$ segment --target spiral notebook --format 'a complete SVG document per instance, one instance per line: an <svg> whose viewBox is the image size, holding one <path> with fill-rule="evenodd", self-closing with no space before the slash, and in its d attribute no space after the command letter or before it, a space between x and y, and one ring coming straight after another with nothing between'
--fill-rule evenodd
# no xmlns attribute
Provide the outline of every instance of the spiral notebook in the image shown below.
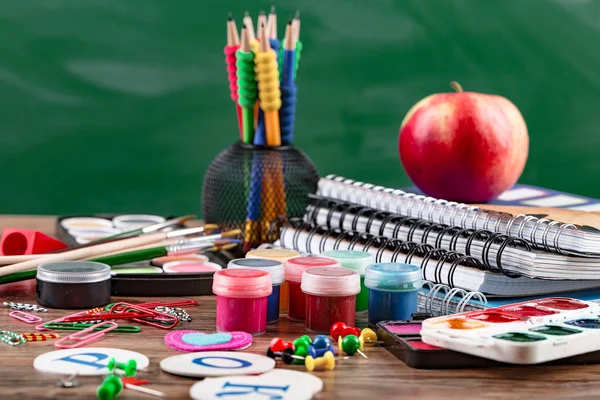
<svg viewBox="0 0 600 400"><path fill-rule="evenodd" d="M426 220L433 223L460 227L464 229L486 230L507 235L528 241L534 247L554 252L584 255L600 255L600 231L592 227L573 225L529 215L516 215L487 210L465 204L405 192L401 190L378 186L334 175L329 175L319 180L317 195L373 208L379 211L391 212L404 216Z"/></svg>
<svg viewBox="0 0 600 400"><path fill-rule="evenodd" d="M489 231L468 229L429 222L421 219L405 217L363 206L347 203L318 196L312 195L304 217L304 221L317 225L383 236L404 241L428 244L438 248L457 252L475 257L491 272L545 279L600 279L600 258L580 257L555 253L533 248L528 241Z"/></svg>
<svg viewBox="0 0 600 400"><path fill-rule="evenodd" d="M485 294L507 296L530 296L596 288L600 288L600 280L544 280L525 277L514 277L487 270L483 263L476 257L462 254L456 251L447 251L425 243L405 242L401 240L352 230L345 230L318 225L296 219L284 225L280 231L279 238L274 244L281 247L294 250L304 254L319 254L325 251L339 249L353 249L373 253L376 262L402 262L420 266L423 279L438 284L445 284L453 288L457 287L470 291L478 291Z"/></svg>

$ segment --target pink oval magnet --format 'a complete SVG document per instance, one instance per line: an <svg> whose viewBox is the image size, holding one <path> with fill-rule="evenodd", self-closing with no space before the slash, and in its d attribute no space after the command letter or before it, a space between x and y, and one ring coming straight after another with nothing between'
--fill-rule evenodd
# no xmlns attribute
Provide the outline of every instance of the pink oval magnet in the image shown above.
<svg viewBox="0 0 600 400"><path fill-rule="evenodd" d="M237 350L247 348L252 342L252 335L245 332L228 332L232 337L230 341L218 344L198 346L189 344L183 341L183 336L187 334L196 333L202 334L203 332L192 330L176 330L165 335L165 343L176 350L188 352L210 351L229 350Z"/></svg>

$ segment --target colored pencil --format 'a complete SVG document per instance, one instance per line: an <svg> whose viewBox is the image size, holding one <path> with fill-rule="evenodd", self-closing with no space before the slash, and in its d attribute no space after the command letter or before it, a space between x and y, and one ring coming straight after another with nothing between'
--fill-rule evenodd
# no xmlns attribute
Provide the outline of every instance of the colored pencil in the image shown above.
<svg viewBox="0 0 600 400"><path fill-rule="evenodd" d="M278 111L281 105L280 92L280 87L276 59L276 55L272 50L268 38L265 25L264 24L259 27L259 36L260 42L259 51L256 55L256 65L257 77L259 88L259 104L264 113L266 140L266 145L272 147L281 145L280 131Z"/></svg>
<svg viewBox="0 0 600 400"><path fill-rule="evenodd" d="M243 140L242 111L238 103L237 73L236 72L236 59L235 54L240 45L240 40L235 22L230 14L227 21L227 43L224 50L227 68L230 91L231 97L235 104L236 108L236 112L240 134L240 139Z"/></svg>

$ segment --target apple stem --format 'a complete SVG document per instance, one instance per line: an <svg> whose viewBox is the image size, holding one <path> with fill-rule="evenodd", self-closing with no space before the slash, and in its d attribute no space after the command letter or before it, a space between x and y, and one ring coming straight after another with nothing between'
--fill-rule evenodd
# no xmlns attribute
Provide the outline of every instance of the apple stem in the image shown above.
<svg viewBox="0 0 600 400"><path fill-rule="evenodd" d="M451 83L450 81L450 86L456 90L457 92L461 93L463 92L463 88L462 87L458 82L454 81L452 81Z"/></svg>

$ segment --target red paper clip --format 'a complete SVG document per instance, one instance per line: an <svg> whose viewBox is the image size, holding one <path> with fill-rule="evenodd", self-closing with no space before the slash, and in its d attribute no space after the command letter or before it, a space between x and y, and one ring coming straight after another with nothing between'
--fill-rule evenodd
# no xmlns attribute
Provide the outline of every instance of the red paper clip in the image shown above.
<svg viewBox="0 0 600 400"><path fill-rule="evenodd" d="M179 300L181 301L165 302L160 302L160 301L132 304L131 305L152 309L159 306L172 307L198 306L198 302L194 300ZM110 309L111 312L120 312L124 311L120 308L123 308L130 303L120 302L122 303L115 303Z"/></svg>
<svg viewBox="0 0 600 400"><path fill-rule="evenodd" d="M85 329L72 334L60 339L55 342L55 347L65 349L75 348L91 342L98 339L103 336L108 332L114 330L119 326L113 322L108 321L102 323L93 325ZM76 343L68 345L62 344L67 341L72 339ZM108 326L100 331L94 332L96 328L106 326ZM90 333L88 336L82 336L88 333Z"/></svg>
<svg viewBox="0 0 600 400"><path fill-rule="evenodd" d="M164 325L150 321L140 318L133 318L134 321L138 322L163 329L171 329L176 326L179 322L178 318L172 315L145 308L138 305L129 304L129 303L120 302L115 304L115 306L124 306L123 311L118 312L118 314L128 314L132 311L152 314L151 317L159 317L161 321L166 322L170 321L174 322L170 325Z"/></svg>
<svg viewBox="0 0 600 400"><path fill-rule="evenodd" d="M89 315L83 315L66 317L63 322L81 322L88 321L109 320L122 319L129 320L133 320L137 318L148 318L156 316L154 311L151 313L112 313Z"/></svg>
<svg viewBox="0 0 600 400"><path fill-rule="evenodd" d="M39 317L20 311L13 311L9 313L9 316L16 319L29 324L38 323L42 321L43 320Z"/></svg>

